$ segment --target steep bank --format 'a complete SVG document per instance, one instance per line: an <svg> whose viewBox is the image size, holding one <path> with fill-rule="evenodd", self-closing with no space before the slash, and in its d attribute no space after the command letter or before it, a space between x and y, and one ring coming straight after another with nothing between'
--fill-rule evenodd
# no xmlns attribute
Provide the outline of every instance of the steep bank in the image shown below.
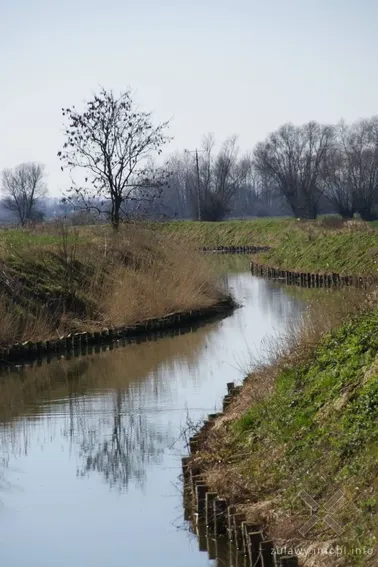
<svg viewBox="0 0 378 567"><path fill-rule="evenodd" d="M165 233L174 234L186 240L195 242L202 246L270 246L271 250L255 256L257 262L282 269L318 272L334 272L351 275L378 275L378 229L375 223L367 223L356 220L345 222L333 217L325 217L314 221L299 221L295 219L286 219L272 218L243 221L227 221L216 223L182 221L162 223L161 230Z"/></svg>
<svg viewBox="0 0 378 567"><path fill-rule="evenodd" d="M378 470L376 464L378 452L378 312L375 296L362 312L344 318L342 323L313 343L316 335L310 333L269 367L261 368L250 374L239 394L209 432L192 460L204 476L210 491L216 493L245 514L249 522L256 524L280 546L290 550L296 549L302 565L376 565L378 557L376 516L378 511ZM312 511L304 502L315 501L318 508ZM310 528L307 523L312 516L313 524ZM333 551L342 549L337 557ZM319 559L319 549L324 551Z"/></svg>
<svg viewBox="0 0 378 567"><path fill-rule="evenodd" d="M109 228L104 226L75 229L63 223L38 227L32 230L2 230L0 234L0 315L2 322L0 334L0 347L22 341L55 338L71 332L90 331L122 325L133 325L142 320L164 316L170 313L194 310L214 305L224 297L213 272L203 256L192 247L187 247L184 254L181 246L172 237L149 230L143 224L130 224L123 226L118 234L114 235Z"/></svg>

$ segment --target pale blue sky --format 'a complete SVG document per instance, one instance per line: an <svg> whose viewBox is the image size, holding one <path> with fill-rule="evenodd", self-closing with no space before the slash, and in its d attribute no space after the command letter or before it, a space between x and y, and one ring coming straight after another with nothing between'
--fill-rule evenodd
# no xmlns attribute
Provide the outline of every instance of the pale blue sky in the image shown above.
<svg viewBox="0 0 378 567"><path fill-rule="evenodd" d="M176 138L167 150L196 147L205 133L214 132L218 140L234 133L239 134L239 145L246 150L284 122L302 123L311 119L333 123L342 117L349 121L378 113L378 2L371 0L192 0L141 0L137 3L126 0L68 0L61 2L50 0L2 0L0 11L0 169L25 161L35 160L47 164L49 190L56 195L66 182L56 157L62 141L61 107L79 104L101 85L117 90L131 87L141 108L154 111L157 120L172 118L171 134Z"/></svg>

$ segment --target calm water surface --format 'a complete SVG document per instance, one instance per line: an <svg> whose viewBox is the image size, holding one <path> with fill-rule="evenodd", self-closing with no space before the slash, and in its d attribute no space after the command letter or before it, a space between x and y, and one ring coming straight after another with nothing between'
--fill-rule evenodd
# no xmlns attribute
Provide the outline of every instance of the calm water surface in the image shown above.
<svg viewBox="0 0 378 567"><path fill-rule="evenodd" d="M180 434L186 423L187 415L196 420L219 408L228 382L241 380L249 359L261 355L265 338L283 332L290 321L298 319L305 307L304 302L289 289L251 276L248 270L248 257L218 259L220 272L236 298L243 306L230 317L185 334L118 348L90 356L57 361L0 377L0 566L5 567L113 567L134 566L197 567L215 565L206 552L199 552L199 542L184 524L181 488L179 477L184 444Z"/></svg>

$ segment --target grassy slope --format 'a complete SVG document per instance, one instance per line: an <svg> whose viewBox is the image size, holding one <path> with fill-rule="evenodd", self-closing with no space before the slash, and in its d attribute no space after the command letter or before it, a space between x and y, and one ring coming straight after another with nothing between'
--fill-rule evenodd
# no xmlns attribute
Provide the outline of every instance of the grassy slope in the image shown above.
<svg viewBox="0 0 378 567"><path fill-rule="evenodd" d="M269 385L264 384L267 395L256 396L256 375L251 375L242 395L251 397L239 408L232 409L228 418L220 420L200 458L207 469L208 485L244 507L251 522L256 516L268 524L271 535L282 543L305 546L315 542L320 546L325 542L346 546L350 550L357 547L375 548L378 536L376 517L378 510L378 310L372 310L351 318L341 326L325 336L301 362L287 365L282 362L264 376ZM305 223L287 219L260 219L253 221L237 221L218 223L170 223L164 228L195 240L202 245L271 245L274 249L257 257L259 261L288 269L356 274L378 274L378 230L375 224L356 223L342 224L331 219ZM319 522L303 541L298 531L309 518L309 510L297 495L302 490L309 492L320 505ZM324 524L324 505L338 490L345 495L341 504L332 510L332 515L342 527L343 533L338 536ZM368 554L343 557L344 564L377 564L378 552L376 548L373 557ZM307 565L318 565L309 557ZM270 511L261 515L263 509Z"/></svg>
<svg viewBox="0 0 378 567"><path fill-rule="evenodd" d="M376 545L378 534L376 518L378 511L378 311L371 311L350 319L337 329L327 334L313 351L301 364L289 365L278 372L273 393L265 399L256 401L241 415L237 412L234 418L218 429L218 438L202 458L207 463L210 482L218 482L217 489L222 491L222 478L232 477L242 490L234 499L242 501L270 501L269 508L276 512L276 524L271 526L273 534L297 545L333 540L335 545L344 545L349 548L366 546L372 548ZM322 522L313 528L304 541L300 541L299 530L308 518L308 510L297 495L303 489L310 493L322 507L340 488L345 496L342 506L333 508L332 515L344 529L340 538ZM369 556L348 558L347 564L368 564L369 559L377 561L378 552L375 548L375 560ZM224 486L224 492L235 489ZM318 514L322 518L325 514L324 509ZM248 380L255 380L252 374Z"/></svg>
<svg viewBox="0 0 378 567"><path fill-rule="evenodd" d="M200 246L217 246L272 245L280 243L282 233L284 233L291 230L294 223L292 219L286 219L270 218L268 219L260 219L249 221L200 222L196 221L179 221L163 223L157 226L170 233L178 234L183 237L196 241Z"/></svg>
<svg viewBox="0 0 378 567"><path fill-rule="evenodd" d="M272 251L258 256L258 261L286 269L345 273L349 275L378 274L378 228L374 223L368 224L354 221L344 224L332 217L309 222L300 222L295 219L273 219L258 219L250 221L229 221L213 223L182 221L166 223L162 226L163 230L195 241L200 245L212 246L225 245L268 245L272 247Z"/></svg>
<svg viewBox="0 0 378 567"><path fill-rule="evenodd" d="M144 225L126 225L116 237L108 227L83 227L77 231L59 224L42 226L32 230L4 230L0 232L0 316L2 323L0 330L0 344L5 345L20 340L46 339L71 331L86 330L113 325L130 324L151 317L158 317L172 312L206 306L215 303L221 295L214 275L203 256L189 247L184 257L181 247L171 237L148 230Z"/></svg>

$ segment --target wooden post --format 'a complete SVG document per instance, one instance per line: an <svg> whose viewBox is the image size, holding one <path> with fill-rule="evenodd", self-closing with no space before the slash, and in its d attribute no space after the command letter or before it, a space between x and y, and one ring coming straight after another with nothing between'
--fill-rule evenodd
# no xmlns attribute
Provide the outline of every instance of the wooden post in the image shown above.
<svg viewBox="0 0 378 567"><path fill-rule="evenodd" d="M198 515L201 519L205 517L206 509L206 493L208 492L208 488L206 485L202 484L197 484L195 488L196 492L197 508Z"/></svg>
<svg viewBox="0 0 378 567"><path fill-rule="evenodd" d="M236 510L235 506L229 506L228 509L228 513L227 517L228 521L227 526L229 539L232 541L233 539L233 517L236 511Z"/></svg>
<svg viewBox="0 0 378 567"><path fill-rule="evenodd" d="M214 501L217 497L217 493L207 492L205 498L205 503L206 507L205 514L205 522L207 526L210 530L214 528Z"/></svg>
<svg viewBox="0 0 378 567"><path fill-rule="evenodd" d="M209 537L208 535L207 540L207 551L209 560L216 560L216 539L215 541L214 537Z"/></svg>
<svg viewBox="0 0 378 567"><path fill-rule="evenodd" d="M233 519L234 539L235 543L238 550L242 550L243 548L243 542L242 523L246 521L246 518L244 513L233 514Z"/></svg>
<svg viewBox="0 0 378 567"><path fill-rule="evenodd" d="M72 349L73 339L72 341L72 336L70 333L65 339L65 346L67 350L71 350Z"/></svg>
<svg viewBox="0 0 378 567"><path fill-rule="evenodd" d="M232 394L233 390L234 390L235 386L234 382L230 382L228 383L227 384L227 388L228 394Z"/></svg>
<svg viewBox="0 0 378 567"><path fill-rule="evenodd" d="M225 411L230 404L232 400L232 396L230 395L228 395L224 397L223 402L223 411Z"/></svg>
<svg viewBox="0 0 378 567"><path fill-rule="evenodd" d="M228 507L226 499L215 498L213 502L214 512L214 530L217 535L227 535L227 509Z"/></svg>
<svg viewBox="0 0 378 567"><path fill-rule="evenodd" d="M264 540L266 541L262 541L259 543L259 547L261 562L261 567L274 567L274 552L273 554L274 547L273 542L270 540Z"/></svg>
<svg viewBox="0 0 378 567"><path fill-rule="evenodd" d="M194 497L196 497L196 485L199 484L204 484L204 480L202 475L200 474L192 474L196 471L192 469L191 468L190 474L191 472L191 483Z"/></svg>
<svg viewBox="0 0 378 567"><path fill-rule="evenodd" d="M243 540L243 551L246 555L248 552L248 534L250 533L259 531L259 526L243 521L241 525L242 534Z"/></svg>
<svg viewBox="0 0 378 567"><path fill-rule="evenodd" d="M201 439L200 433L199 435L198 433L189 439L189 442L190 452L193 454L197 452L199 448L199 443Z"/></svg>
<svg viewBox="0 0 378 567"><path fill-rule="evenodd" d="M250 559L251 565L255 567L261 567L261 562L260 551L259 546L263 539L263 535L261 531L251 532L247 533L247 539L248 555Z"/></svg>

